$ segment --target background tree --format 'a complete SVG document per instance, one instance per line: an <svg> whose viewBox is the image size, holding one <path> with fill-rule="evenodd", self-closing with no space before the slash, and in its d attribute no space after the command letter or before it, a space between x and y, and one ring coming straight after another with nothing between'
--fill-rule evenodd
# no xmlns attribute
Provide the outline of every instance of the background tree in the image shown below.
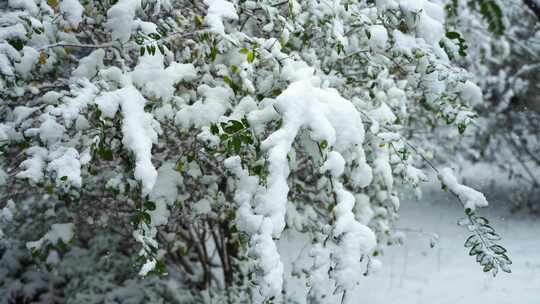
<svg viewBox="0 0 540 304"><path fill-rule="evenodd" d="M463 58L463 63L476 77L477 81L482 88L486 102L475 109L480 116L470 134L470 148L467 158L475 162L491 162L500 167L515 184L516 189L512 206L517 209L524 207L533 212L538 212L539 207L536 203L539 189L538 175L540 163L538 157L540 146L537 136L539 129L539 101L538 70L540 66L540 45L538 9L533 1L523 1L523 4L510 1L499 1L500 8L499 14L487 15L482 11L463 3L459 6L460 14L447 20L448 25L462 33L466 41L476 41L469 44L468 56ZM504 31L495 33L483 24L503 24ZM450 12L454 12L456 8L449 4L448 8ZM482 17L482 22L477 21Z"/></svg>

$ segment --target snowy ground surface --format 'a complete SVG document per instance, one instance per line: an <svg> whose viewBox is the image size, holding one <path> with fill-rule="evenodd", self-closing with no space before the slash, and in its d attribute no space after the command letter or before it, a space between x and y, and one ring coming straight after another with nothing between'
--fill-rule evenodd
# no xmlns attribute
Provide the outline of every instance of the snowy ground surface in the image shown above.
<svg viewBox="0 0 540 304"><path fill-rule="evenodd" d="M503 237L503 243L508 250L513 261L512 274L500 273L495 279L489 274L484 274L473 258L469 256L463 244L468 235L465 228L457 226L456 222L463 212L452 197L434 188L429 188L424 193L421 203L411 199L402 199L401 217L398 227L422 232L408 232L404 246L388 248L382 258L383 266L377 273L369 276L347 303L393 304L462 304L479 303L502 304L540 304L540 218L522 214L509 214L507 202L502 198L506 196L505 190L487 192L486 196L490 202L490 207L482 209L479 212L488 217L495 228ZM304 289L289 277L287 292L298 295L300 299ZM433 232L438 234L440 239L436 247L430 249L430 236ZM295 247L302 248L302 241L289 235L288 245L295 243ZM328 303L339 303L339 299L332 299ZM289 261L295 257L288 256Z"/></svg>

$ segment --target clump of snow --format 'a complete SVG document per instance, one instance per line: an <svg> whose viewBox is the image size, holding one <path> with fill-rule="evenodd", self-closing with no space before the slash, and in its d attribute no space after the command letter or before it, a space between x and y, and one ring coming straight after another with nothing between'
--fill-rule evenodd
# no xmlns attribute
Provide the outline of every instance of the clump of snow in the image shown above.
<svg viewBox="0 0 540 304"><path fill-rule="evenodd" d="M39 9L35 1L33 0L8 0L8 5L13 8L23 9L32 15L36 15L39 13Z"/></svg>
<svg viewBox="0 0 540 304"><path fill-rule="evenodd" d="M30 157L22 162L20 166L23 170L16 175L17 179L18 178L28 179L36 183L40 182L43 178L45 166L45 162L48 154L48 152L45 148L34 146L26 150L26 154L30 156Z"/></svg>
<svg viewBox="0 0 540 304"><path fill-rule="evenodd" d="M111 35L113 40L119 40L120 42L124 42L128 41L131 36L132 29L134 24L134 20L136 16L136 12L141 6L141 0L120 0L110 8L107 12L107 18L106 27L111 31Z"/></svg>
<svg viewBox="0 0 540 304"><path fill-rule="evenodd" d="M326 171L330 171L330 174L334 177L339 177L344 172L345 166L345 161L341 154L335 151L332 151L328 153L327 160L326 160L321 168L321 171L325 172Z"/></svg>
<svg viewBox="0 0 540 304"><path fill-rule="evenodd" d="M42 142L49 145L53 144L59 141L63 136L66 130L65 127L57 122L56 119L48 114L43 114L41 118L43 121L39 129L39 136Z"/></svg>
<svg viewBox="0 0 540 304"><path fill-rule="evenodd" d="M26 78L31 76L30 72L31 72L35 65L38 61L39 56L39 52L33 48L25 46L22 51L23 55L20 60L21 61L15 62L14 66L16 71Z"/></svg>
<svg viewBox="0 0 540 304"><path fill-rule="evenodd" d="M139 58L139 63L135 68L131 74L132 82L138 87L142 88L143 92L151 96L169 101L172 98L175 91L175 85L181 81L189 81L194 79L197 75L195 67L191 64L181 64L174 62L168 67L164 69L163 60L163 56L160 54L151 55L147 54Z"/></svg>
<svg viewBox="0 0 540 304"><path fill-rule="evenodd" d="M372 208L371 209L370 199L368 195L361 193L355 195L356 204L355 205L355 211L356 219L361 223L365 225L367 225L371 220L375 214Z"/></svg>
<svg viewBox="0 0 540 304"><path fill-rule="evenodd" d="M202 199L200 200L194 204L193 208L195 212L197 215L201 215L208 214L211 210L211 202L207 199Z"/></svg>
<svg viewBox="0 0 540 304"><path fill-rule="evenodd" d="M328 290L332 283L329 278L328 272L332 265L332 262L330 256L332 252L331 249L325 246L321 243L315 243L309 252L309 257L313 259L313 264L310 269L309 284L312 293L322 298L327 296L331 294L332 290Z"/></svg>
<svg viewBox="0 0 540 304"><path fill-rule="evenodd" d="M62 13L66 16L66 19L70 24L73 28L78 28L79 24L82 20L82 16L84 9L84 7L80 4L78 0L61 0L59 4L59 8Z"/></svg>
<svg viewBox="0 0 540 304"><path fill-rule="evenodd" d="M374 161L374 169L373 167L374 174L379 175L382 179L386 187L390 189L393 185L393 177L392 170L389 159L389 155L388 150L383 148L376 149L376 157Z"/></svg>
<svg viewBox="0 0 540 304"><path fill-rule="evenodd" d="M121 108L123 118L122 129L123 137L122 144L134 153L136 159L135 168L135 178L142 182L142 191L143 195L149 194L154 186L157 176L157 171L151 162L152 156L151 152L153 143L157 142L157 133L155 129L159 127L153 119L152 115L144 111L146 100L136 88L132 86L127 87L114 91L105 93L96 99L96 103L104 115L108 117L114 117L119 107Z"/></svg>
<svg viewBox="0 0 540 304"><path fill-rule="evenodd" d="M278 97L274 106L283 118L282 128L273 133L261 143L262 149L267 151L269 167L268 186L266 191L257 197L262 213L271 217L274 225L274 234L278 237L285 224L284 218L286 207L288 188L286 178L289 173L287 157L296 136L302 127L309 129L311 138L318 143L324 140L337 151L344 151L351 147L362 143L364 132L363 125L359 113L349 101L341 97L335 90L318 88L313 86L311 81L298 81L293 83Z"/></svg>
<svg viewBox="0 0 540 304"><path fill-rule="evenodd" d="M99 91L99 89L87 79L79 79L76 84L81 87L73 93L72 96L64 96L61 100L62 103L52 110L51 113L58 116L63 116L66 126L71 126L74 120L85 118L81 114L82 111L87 108L88 104L92 103Z"/></svg>
<svg viewBox="0 0 540 304"><path fill-rule="evenodd" d="M404 34L398 30L394 30L392 33L394 40L394 42L393 49L410 57L414 56L413 55L413 50L417 48L418 44L415 38L409 35Z"/></svg>
<svg viewBox="0 0 540 304"><path fill-rule="evenodd" d="M89 79L95 76L102 67L103 69L103 60L106 52L102 49L97 49L87 56L81 59L78 66L71 74L75 77L85 77Z"/></svg>
<svg viewBox="0 0 540 304"><path fill-rule="evenodd" d="M13 213L15 209L15 205L13 201L14 200L9 199L4 208L0 211L0 219L1 219L8 222L12 221L13 217Z"/></svg>
<svg viewBox="0 0 540 304"><path fill-rule="evenodd" d="M387 31L385 27L381 25L371 25L368 30L370 34L370 39L369 37L370 45L371 47L375 49L383 49L386 47L388 39L388 35Z"/></svg>
<svg viewBox="0 0 540 304"><path fill-rule="evenodd" d="M416 36L423 39L424 41L435 49L440 51L439 41L444 38L445 34L444 26L441 21L444 20L445 16L444 10L441 4L432 2L425 0L416 0L412 1L400 1L399 4L400 8L405 15L407 20L407 25L416 32ZM439 52L440 55L445 52ZM398 40L396 39L396 45Z"/></svg>
<svg viewBox="0 0 540 304"><path fill-rule="evenodd" d="M366 162L363 162L353 169L351 173L351 177L353 185L357 187L364 188L368 186L372 182L373 178L373 174L372 169Z"/></svg>
<svg viewBox="0 0 540 304"><path fill-rule="evenodd" d="M19 124L25 120L33 113L39 108L36 107L17 106L13 111L14 119L15 124Z"/></svg>
<svg viewBox="0 0 540 304"><path fill-rule="evenodd" d="M263 273L260 288L261 294L265 296L276 296L281 293L283 286L283 266L275 243L272 237L273 225L271 219L267 217L265 217L262 222L259 233L254 235L251 240L251 247L256 253L259 260L258 267Z"/></svg>
<svg viewBox="0 0 540 304"><path fill-rule="evenodd" d="M376 0L376 7L382 10L387 9L397 9L398 7L398 2L395 1L397 0Z"/></svg>
<svg viewBox="0 0 540 304"><path fill-rule="evenodd" d="M50 91L46 93L41 97L43 103L48 104L53 104L57 103L59 99L63 96L63 94L58 92L52 91Z"/></svg>
<svg viewBox="0 0 540 304"><path fill-rule="evenodd" d="M474 211L478 207L484 207L488 205L488 203L484 195L480 192L469 187L463 185L458 182L451 168L442 168L439 174L439 178L442 184L448 187L449 191L458 196L461 202L463 203L465 208Z"/></svg>
<svg viewBox="0 0 540 304"><path fill-rule="evenodd" d="M337 199L337 204L335 208L336 221L333 233L336 237L340 237L339 245L334 252L333 257L336 261L336 265L333 272L333 276L338 284L346 290L353 288L363 276L359 270L362 268L361 261L362 255L370 253L376 245L376 239L375 235L371 229L356 220L353 211L355 203L355 198L349 191L345 190L341 182L335 183L335 191Z"/></svg>
<svg viewBox="0 0 540 304"><path fill-rule="evenodd" d="M151 271L155 269L157 261L154 259L150 259L146 261L146 262L142 267L139 272L139 275L144 276L145 276Z"/></svg>
<svg viewBox="0 0 540 304"><path fill-rule="evenodd" d="M251 203L255 194L259 188L257 176L250 176L248 172L242 168L240 157L234 156L225 160L225 167L235 175L237 188L236 189L234 199L238 206L237 217L236 221L239 229L247 233L251 236L250 242L251 254L256 258L258 267L262 274L257 281L260 288L261 296L266 297L277 296L281 293L283 282L283 265L275 243L272 237L273 231L273 224L270 217L259 214L252 208Z"/></svg>
<svg viewBox="0 0 540 304"><path fill-rule="evenodd" d="M81 171L81 165L79 159L79 154L74 148L69 148L64 151L56 151L50 154L50 158L53 159L49 164L47 168L48 171L51 171L56 173L57 184L65 181L78 188L80 188L82 184Z"/></svg>
<svg viewBox="0 0 540 304"><path fill-rule="evenodd" d="M150 195L150 199L156 204L156 209L149 212L151 216L151 225L157 226L166 224L170 213L167 206L174 204L178 195L178 187L182 182L182 176L177 170L176 172L174 163L167 162L158 169L158 176L156 182Z"/></svg>
<svg viewBox="0 0 540 304"><path fill-rule="evenodd" d="M26 243L26 247L31 250L35 249L39 250L44 244L44 243L48 242L52 244L57 244L61 240L64 244L68 244L74 236L74 225L71 223L58 223L52 225L47 233L43 237L36 241Z"/></svg>
<svg viewBox="0 0 540 304"><path fill-rule="evenodd" d="M303 61L292 61L283 67L282 71L281 76L284 80L292 82L296 81L307 80L313 80L318 79L314 75L316 70Z"/></svg>
<svg viewBox="0 0 540 304"><path fill-rule="evenodd" d="M468 103L474 106L477 105L481 104L483 102L482 91L477 85L470 81L466 81L465 83L461 84L460 88L461 92L461 98Z"/></svg>
<svg viewBox="0 0 540 304"><path fill-rule="evenodd" d="M225 35L225 28L223 23L223 19L228 19L237 20L238 16L235 9L233 4L231 2L223 0L204 0L204 4L208 5L208 9L207 14L205 18L205 22L210 28L214 32L218 34Z"/></svg>
<svg viewBox="0 0 540 304"><path fill-rule="evenodd" d="M17 23L17 24L9 26L0 27L0 41L5 41L9 39L24 39L27 32L23 25L19 23Z"/></svg>
<svg viewBox="0 0 540 304"><path fill-rule="evenodd" d="M378 108L371 111L370 112L370 117L374 120L380 124L387 124L392 123L396 120L396 116L387 104L383 102ZM373 133L379 133L377 132L379 131L375 132Z"/></svg>
<svg viewBox="0 0 540 304"><path fill-rule="evenodd" d="M202 95L203 99L196 101L193 105L185 106L177 113L175 119L177 125L187 128L191 126L200 127L209 125L211 122L218 121L221 116L230 108L230 99L233 95L233 91L227 87L211 87L205 84L198 87L198 94Z"/></svg>

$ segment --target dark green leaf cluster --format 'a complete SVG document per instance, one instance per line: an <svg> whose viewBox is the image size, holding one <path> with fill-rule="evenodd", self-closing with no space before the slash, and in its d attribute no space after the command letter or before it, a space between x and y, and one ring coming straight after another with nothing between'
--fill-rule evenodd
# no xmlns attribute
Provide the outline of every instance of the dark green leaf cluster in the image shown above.
<svg viewBox="0 0 540 304"><path fill-rule="evenodd" d="M505 248L496 242L501 240L500 235L496 233L494 228L489 225L489 221L484 217L475 215L470 209L465 210L468 217L457 223L461 225L466 225L471 232L475 233L468 237L464 244L464 248L470 248L469 253L470 256L476 256L476 260L483 268L483 272L490 272L491 270L493 276L496 276L499 270L509 273L511 272L510 266L512 262L508 256Z"/></svg>
<svg viewBox="0 0 540 304"><path fill-rule="evenodd" d="M161 30L161 33L151 33L147 35L140 32L135 38L135 42L140 46L139 51L141 57L147 53L153 56L156 52L156 48L164 56L166 43L162 40L167 31Z"/></svg>
<svg viewBox="0 0 540 304"><path fill-rule="evenodd" d="M226 152L231 155L235 154L239 154L241 150L242 144L249 145L254 143L248 120L245 118L240 121L236 120L229 120L229 121L220 123L220 127L216 124L212 124L210 130L213 135L219 136L222 144L225 148Z"/></svg>
<svg viewBox="0 0 540 304"><path fill-rule="evenodd" d="M460 33L453 31L449 32L447 32L446 35L447 38L452 40L456 40L459 48L459 52L458 50L459 55L463 57L467 56L467 55L466 51L468 47L465 42L465 39L462 38L460 34Z"/></svg>

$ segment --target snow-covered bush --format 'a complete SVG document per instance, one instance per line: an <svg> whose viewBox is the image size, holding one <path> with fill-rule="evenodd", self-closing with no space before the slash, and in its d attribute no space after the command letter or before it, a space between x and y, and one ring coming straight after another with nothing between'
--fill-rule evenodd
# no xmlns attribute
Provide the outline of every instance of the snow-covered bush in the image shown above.
<svg viewBox="0 0 540 304"><path fill-rule="evenodd" d="M467 56L461 58L462 62L475 77L476 81L482 89L486 102L477 105L475 109L480 116L468 133L471 138L467 152L467 158L475 162L489 162L495 164L505 172L518 188L513 199L514 207L529 206L533 212L540 212L540 206L536 203L540 193L539 171L540 173L540 143L537 135L540 130L540 90L538 74L540 67L540 5L534 5L535 1L517 1L502 0L491 2L499 8L486 15L490 10L480 10L464 2L449 1L448 10L451 16L447 20L447 27L461 33L467 47Z"/></svg>
<svg viewBox="0 0 540 304"><path fill-rule="evenodd" d="M482 194L460 183L449 168L439 169L431 163L438 146L457 140L477 116L471 107L482 103L482 95L472 76L453 61L464 43L445 28L445 11L441 2L424 0L330 1L121 0L113 1L39 0L11 0L0 4L0 184L2 201L6 201L2 223L6 252L17 256L23 243L36 259L52 260L60 268L72 268L82 247L88 259L99 260L100 242L109 242L126 256L138 257L139 275L168 274L183 288L194 292L198 299L225 297L229 302L282 300L284 268L275 242L287 228L307 234L312 240L311 266L299 272L310 288L308 296L315 300L337 293L345 294L357 285L386 245L400 240L392 228L399 215L399 190L416 189L431 169L436 172L444 189L454 194L465 210L467 227L472 234L465 244L486 272L509 271L510 261L488 221L476 214L476 208L488 205ZM440 141L429 133L444 128L450 135ZM126 277L110 279L111 286L124 284ZM68 278L70 269L62 269L60 278ZM452 168L452 159L437 159ZM134 277L134 286L147 283ZM18 279L27 273L6 276ZM70 291L69 298L80 293Z"/></svg>

